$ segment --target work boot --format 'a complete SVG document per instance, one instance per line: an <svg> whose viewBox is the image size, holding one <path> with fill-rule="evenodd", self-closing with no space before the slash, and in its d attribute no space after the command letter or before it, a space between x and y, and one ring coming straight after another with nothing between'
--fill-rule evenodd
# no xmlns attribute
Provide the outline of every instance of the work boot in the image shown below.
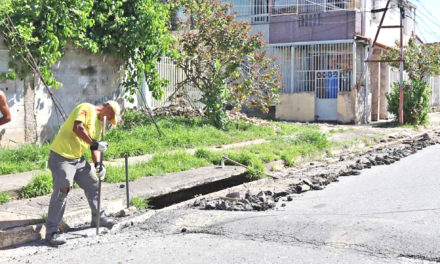
<svg viewBox="0 0 440 264"><path fill-rule="evenodd" d="M110 229L111 229L116 222L115 221L115 220L110 217L106 216L104 212L101 212L100 217L100 227L106 227ZM96 227L97 223L97 219L95 215L92 215L91 226L92 227Z"/></svg>
<svg viewBox="0 0 440 264"><path fill-rule="evenodd" d="M50 234L46 234L46 238L45 239L51 246L55 246L55 247L66 243L66 241L62 236L61 234L57 232L54 232Z"/></svg>

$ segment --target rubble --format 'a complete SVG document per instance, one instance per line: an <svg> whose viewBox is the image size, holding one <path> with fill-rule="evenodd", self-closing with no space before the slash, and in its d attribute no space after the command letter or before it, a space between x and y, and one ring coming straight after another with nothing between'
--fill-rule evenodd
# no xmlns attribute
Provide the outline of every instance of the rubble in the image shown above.
<svg viewBox="0 0 440 264"><path fill-rule="evenodd" d="M422 149L431 145L437 144L440 142L431 138L427 133L411 140L403 140L398 144L391 147L379 147L362 154L348 154L340 156L334 168L339 168L339 171L324 166L320 173L316 173L319 169L315 165L315 174L302 174L302 178L292 178L296 175L290 175L289 183L289 187L284 190L279 189L260 191L256 194L251 194L248 189L243 193L237 192L229 193L225 197L221 197L211 200L206 200L206 198L197 199L192 206L206 210L250 211L263 211L276 208L278 203L280 203L279 207L286 207L285 201L290 202L294 200L293 194L298 194L314 190L322 190L330 183L338 181L338 177L343 176L353 176L361 174L361 170L380 165L389 165Z"/></svg>

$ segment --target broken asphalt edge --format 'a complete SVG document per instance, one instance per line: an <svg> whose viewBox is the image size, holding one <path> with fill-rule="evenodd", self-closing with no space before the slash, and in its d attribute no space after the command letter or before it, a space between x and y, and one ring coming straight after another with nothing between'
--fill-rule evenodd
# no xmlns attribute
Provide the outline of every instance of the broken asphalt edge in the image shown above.
<svg viewBox="0 0 440 264"><path fill-rule="evenodd" d="M124 228L144 222L158 212L184 208L191 204L196 200L202 197L215 197L230 192L234 190L238 190L244 186L255 186L266 183L274 180L269 178L265 178L255 181L246 183L215 192L211 193L178 203L162 209L153 211L148 211L127 219L125 219L117 223L110 231L112 233L116 232ZM45 231L45 227L43 223L40 224L28 225L5 230L0 230L0 249L8 248L32 241L40 240L44 237ZM63 219L69 226L73 226L84 225L90 222L90 208L82 209L72 212L66 213ZM375 148L381 147L385 147L401 143L406 140L412 140L427 134L435 132L438 129L430 129L415 135L393 140L376 146ZM110 213L115 213L125 208L124 199L116 199L111 201L104 201L104 204L107 209L106 211ZM159 192L157 196L160 196L168 193L172 193L177 190L173 189L168 192ZM181 191L191 187L189 186L181 186ZM219 179L212 179L212 182L214 182ZM157 195L155 195L147 198L153 198ZM201 184L209 183L208 181ZM231 175L232 177L237 175Z"/></svg>

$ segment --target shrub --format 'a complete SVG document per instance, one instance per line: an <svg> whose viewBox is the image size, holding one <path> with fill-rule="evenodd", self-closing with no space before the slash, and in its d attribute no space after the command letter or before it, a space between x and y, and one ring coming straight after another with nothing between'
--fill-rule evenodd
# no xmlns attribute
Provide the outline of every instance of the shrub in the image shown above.
<svg viewBox="0 0 440 264"><path fill-rule="evenodd" d="M404 119L404 123L414 125L422 125L428 123L429 103L431 91L427 82L422 80L414 80L410 82L404 82L403 93L404 98L403 111ZM399 115L399 110L400 86L398 82L393 84L392 92L386 95L388 102L388 111L394 115L397 122L398 121Z"/></svg>

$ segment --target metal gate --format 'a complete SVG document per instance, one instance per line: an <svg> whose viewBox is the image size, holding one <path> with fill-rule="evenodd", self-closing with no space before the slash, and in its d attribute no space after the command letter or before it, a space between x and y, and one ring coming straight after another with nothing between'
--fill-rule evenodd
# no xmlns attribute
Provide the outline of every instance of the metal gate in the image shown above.
<svg viewBox="0 0 440 264"><path fill-rule="evenodd" d="M339 86L339 74L340 74L338 70L322 70L320 71L315 71L315 98L316 96L315 107L316 110L315 115L316 119L320 121L337 121L337 101Z"/></svg>

